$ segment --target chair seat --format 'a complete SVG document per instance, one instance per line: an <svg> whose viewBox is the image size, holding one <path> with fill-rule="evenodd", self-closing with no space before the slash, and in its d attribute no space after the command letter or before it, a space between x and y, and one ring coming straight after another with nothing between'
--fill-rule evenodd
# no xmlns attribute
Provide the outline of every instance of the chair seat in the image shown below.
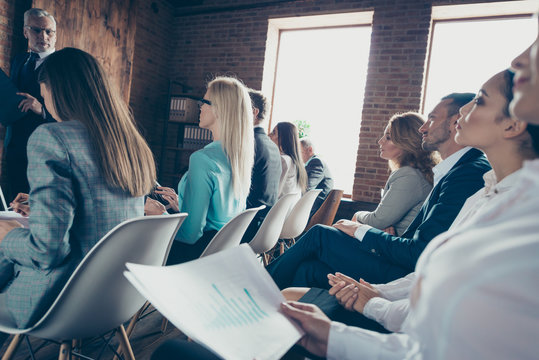
<svg viewBox="0 0 539 360"><path fill-rule="evenodd" d="M9 333L13 333L17 330L17 326L11 315L6 307L2 307L4 308L0 308L0 331L2 332Z"/></svg>

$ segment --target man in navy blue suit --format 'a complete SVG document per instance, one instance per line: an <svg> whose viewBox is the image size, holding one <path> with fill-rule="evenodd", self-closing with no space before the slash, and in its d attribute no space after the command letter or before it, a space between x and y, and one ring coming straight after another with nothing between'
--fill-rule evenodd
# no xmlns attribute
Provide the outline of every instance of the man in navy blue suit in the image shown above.
<svg viewBox="0 0 539 360"><path fill-rule="evenodd" d="M452 94L445 97L430 113L426 122L419 130L423 135L422 147L428 150L438 150L443 161L434 168L434 188L414 220L401 237L394 236L372 227L348 220L341 220L331 227L320 225L313 227L292 247L266 268L281 289L293 286L329 288L327 274L339 272L374 283L385 283L412 272L419 256L430 240L448 229L468 197L484 186L482 175L491 168L483 153L478 150L458 145L454 142L455 129L454 125L459 116L460 107L472 100L475 94Z"/></svg>
<svg viewBox="0 0 539 360"><path fill-rule="evenodd" d="M254 124L255 154L255 159L252 171L251 184L251 188L247 200L247 208L251 208L265 205L266 208L258 212L245 233L242 242L248 242L253 238L270 208L274 205L277 200L278 196L279 183L281 174L281 161L279 149L268 136L262 126L267 109L267 98L259 91L250 89L249 93L252 103Z"/></svg>
<svg viewBox="0 0 539 360"><path fill-rule="evenodd" d="M18 108L26 115L16 121L7 121L3 124L7 126L4 144L6 153L7 175L10 188L10 193L12 197L21 192L28 193L29 187L26 172L28 163L26 149L28 139L34 130L40 125L46 122L54 121L51 115L46 111L38 82L36 77L39 67L46 57L55 51L56 35L56 23L54 17L44 10L35 7L25 12L23 33L28 42L28 47L30 51L19 55L14 58L11 65L10 78L19 90L19 95L24 96Z"/></svg>

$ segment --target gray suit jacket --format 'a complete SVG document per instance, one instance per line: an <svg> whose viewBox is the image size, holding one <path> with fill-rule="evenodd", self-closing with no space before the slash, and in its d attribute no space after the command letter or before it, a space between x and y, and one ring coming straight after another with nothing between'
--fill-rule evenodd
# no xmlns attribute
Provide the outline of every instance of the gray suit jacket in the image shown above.
<svg viewBox="0 0 539 360"><path fill-rule="evenodd" d="M432 189L432 185L428 182L420 171L409 166L404 166L394 171L393 171L389 177L384 189L382 198L378 206L373 212L361 211L356 213L357 220L360 222L382 230L390 226L394 226L398 236L402 234L414 219L418 213L423 203Z"/></svg>
<svg viewBox="0 0 539 360"><path fill-rule="evenodd" d="M30 137L27 148L29 161L28 174L30 185L30 204L31 212L28 229L18 228L9 232L0 244L0 272L11 272L11 282L2 291L7 298L7 307L19 327L28 327L37 321L50 306L77 265L101 237L120 222L130 218L143 215L143 197L135 198L120 190L109 188L101 175L86 129L83 124L77 121L43 124Z"/></svg>

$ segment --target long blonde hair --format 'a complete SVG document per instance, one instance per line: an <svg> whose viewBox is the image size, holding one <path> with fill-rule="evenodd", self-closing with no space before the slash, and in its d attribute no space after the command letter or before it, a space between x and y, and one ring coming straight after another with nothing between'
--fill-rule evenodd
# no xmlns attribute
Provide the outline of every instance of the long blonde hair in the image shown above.
<svg viewBox="0 0 539 360"><path fill-rule="evenodd" d="M76 48L65 48L48 56L42 66L37 80L46 86L52 94L54 109L62 121L77 120L84 124L88 131L90 139L97 156L97 161L102 174L108 185L113 188L119 188L134 196L141 196L149 193L155 183L156 173L153 155L146 142L136 128L133 117L118 91L113 89L101 65L89 54Z"/></svg>
<svg viewBox="0 0 539 360"><path fill-rule="evenodd" d="M217 77L208 84L208 95L211 100L212 106L212 110L220 123L220 139L231 166L233 191L236 198L240 199L244 199L248 196L250 188L252 168L254 163L254 145L253 116L251 102L247 88L237 79L229 77Z"/></svg>

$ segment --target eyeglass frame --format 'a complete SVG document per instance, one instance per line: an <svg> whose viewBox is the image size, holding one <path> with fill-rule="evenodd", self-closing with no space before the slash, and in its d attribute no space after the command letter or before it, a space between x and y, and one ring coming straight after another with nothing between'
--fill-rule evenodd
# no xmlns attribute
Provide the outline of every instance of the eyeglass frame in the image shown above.
<svg viewBox="0 0 539 360"><path fill-rule="evenodd" d="M24 27L33 31L35 35L39 35L42 33L40 32L45 32L47 36L52 36L56 34L56 30L43 28L31 26L29 25L24 25Z"/></svg>
<svg viewBox="0 0 539 360"><path fill-rule="evenodd" d="M197 104L200 109L204 104L211 106L212 105L211 101L203 98L199 98L197 101Z"/></svg>

